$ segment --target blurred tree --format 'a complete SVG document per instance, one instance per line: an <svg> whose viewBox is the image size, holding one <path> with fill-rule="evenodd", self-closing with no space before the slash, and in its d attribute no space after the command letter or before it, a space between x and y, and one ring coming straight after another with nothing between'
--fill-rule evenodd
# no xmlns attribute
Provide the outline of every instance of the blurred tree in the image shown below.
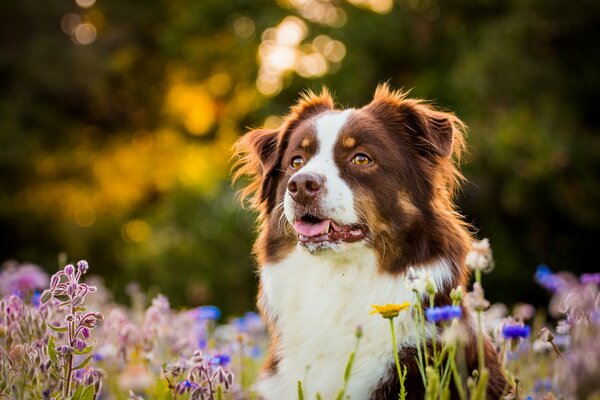
<svg viewBox="0 0 600 400"><path fill-rule="evenodd" d="M64 250L74 259L86 257L119 295L130 279L158 287L178 305L212 302L233 313L253 307L254 279L250 250L253 234L252 216L238 209L227 182L229 147L248 126L277 125L300 90L328 85L348 106L367 104L377 82L390 80L393 86L413 89L411 95L430 99L460 115L470 127L471 158L464 168L470 182L461 199L462 210L480 231L478 236L491 238L498 266L487 284L494 300L540 302L541 291L530 290L532 273L537 262L580 272L596 268L588 262L600 224L599 122L595 115L600 89L600 56L594 47L600 35L600 3L594 1L494 0L363 0L195 1L189 0L130 2L111 0L64 0L46 4L27 0L0 3L0 220L0 259L14 258L41 263L51 269L57 254Z"/></svg>

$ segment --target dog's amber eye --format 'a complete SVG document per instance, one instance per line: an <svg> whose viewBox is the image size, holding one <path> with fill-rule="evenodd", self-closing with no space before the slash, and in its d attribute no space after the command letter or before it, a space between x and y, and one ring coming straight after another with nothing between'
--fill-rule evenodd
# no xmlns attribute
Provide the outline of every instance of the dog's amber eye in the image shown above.
<svg viewBox="0 0 600 400"><path fill-rule="evenodd" d="M299 156L297 156L292 159L290 164L292 168L297 169L301 168L304 164L304 160Z"/></svg>
<svg viewBox="0 0 600 400"><path fill-rule="evenodd" d="M357 165L361 165L362 166L370 164L372 161L367 155L360 153L358 153L353 157L352 162Z"/></svg>

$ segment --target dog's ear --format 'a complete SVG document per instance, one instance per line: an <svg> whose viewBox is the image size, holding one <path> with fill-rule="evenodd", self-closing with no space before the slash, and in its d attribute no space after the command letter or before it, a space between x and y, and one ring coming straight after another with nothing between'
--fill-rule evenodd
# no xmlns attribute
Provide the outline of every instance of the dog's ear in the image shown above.
<svg viewBox="0 0 600 400"><path fill-rule="evenodd" d="M278 148L279 129L257 129L247 133L238 140L234 146L234 155L237 159L234 165L235 171L233 177L234 182L238 180L243 176L248 176L252 181L240 191L240 195L243 200L248 199L252 208L257 208L268 200L275 190L275 184L273 175L279 161Z"/></svg>
<svg viewBox="0 0 600 400"><path fill-rule="evenodd" d="M439 111L422 101L406 98L406 93L391 90L386 83L378 86L372 101L366 108L381 117L394 128L402 129L410 134L413 145L422 153L448 159L453 156L459 160L464 148L464 136L465 126L457 117L450 113Z"/></svg>

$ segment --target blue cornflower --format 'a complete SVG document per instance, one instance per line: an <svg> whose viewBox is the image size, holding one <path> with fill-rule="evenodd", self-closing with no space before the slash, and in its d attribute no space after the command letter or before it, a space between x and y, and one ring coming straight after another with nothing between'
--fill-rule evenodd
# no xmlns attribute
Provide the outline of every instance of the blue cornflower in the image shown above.
<svg viewBox="0 0 600 400"><path fill-rule="evenodd" d="M227 354L218 354L213 357L212 356L211 362L213 365L226 366L231 362L231 357Z"/></svg>
<svg viewBox="0 0 600 400"><path fill-rule="evenodd" d="M196 308L197 313L197 317L201 320L214 320L212 321L219 319L221 316L221 311L218 307L210 305L208 306L201 306Z"/></svg>
<svg viewBox="0 0 600 400"><path fill-rule="evenodd" d="M426 311L426 315L427 319L431 322L437 322L460 318L462 315L462 308L458 306L445 305L447 306L428 308Z"/></svg>
<svg viewBox="0 0 600 400"><path fill-rule="evenodd" d="M534 277L535 277L535 281L543 287L552 292L555 292L561 289L563 285L563 280L552 272L550 268L545 264L540 264L537 268Z"/></svg>
<svg viewBox="0 0 600 400"><path fill-rule="evenodd" d="M41 295L40 291L36 290L32 296L31 299L32 304L35 308L39 308L40 304L40 299Z"/></svg>
<svg viewBox="0 0 600 400"><path fill-rule="evenodd" d="M528 338L530 334L530 327L526 325L520 325L516 324L514 325L505 325L502 329L502 335L507 339Z"/></svg>

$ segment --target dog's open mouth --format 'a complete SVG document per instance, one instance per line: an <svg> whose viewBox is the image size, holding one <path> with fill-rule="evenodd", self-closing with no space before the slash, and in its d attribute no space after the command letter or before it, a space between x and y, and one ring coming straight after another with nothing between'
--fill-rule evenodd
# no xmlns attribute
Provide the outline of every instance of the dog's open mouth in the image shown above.
<svg viewBox="0 0 600 400"><path fill-rule="evenodd" d="M307 243L315 243L330 242L334 243L342 241L345 242L355 242L365 238L366 228L360 225L339 225L329 219L322 219L310 214L306 214L301 218L295 221L293 226L299 237L300 242Z"/></svg>

